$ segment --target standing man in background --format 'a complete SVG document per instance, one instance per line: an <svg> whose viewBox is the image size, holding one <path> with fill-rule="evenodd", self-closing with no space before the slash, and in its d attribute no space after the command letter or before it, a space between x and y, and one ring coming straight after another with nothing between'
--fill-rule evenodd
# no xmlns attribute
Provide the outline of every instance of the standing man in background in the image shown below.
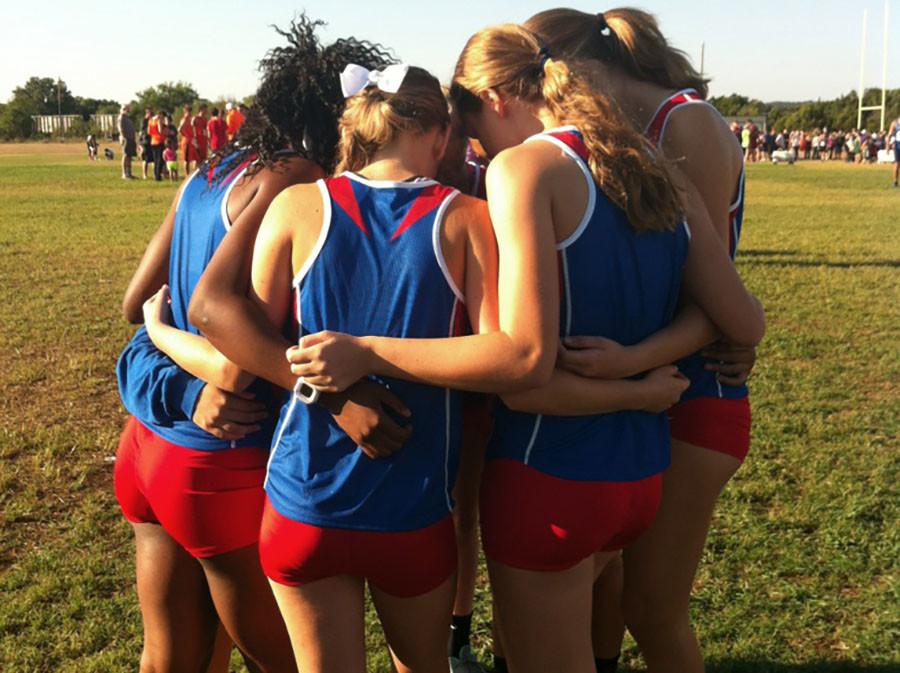
<svg viewBox="0 0 900 673"><path fill-rule="evenodd" d="M219 109L214 107L211 112L211 118L208 123L209 145L210 149L214 152L223 149L227 143L226 122L221 118Z"/></svg>
<svg viewBox="0 0 900 673"><path fill-rule="evenodd" d="M122 179L130 180L134 179L132 173L132 159L137 153L135 126L129 115L129 107L126 103L121 108L118 120L118 131L123 154L122 163Z"/></svg>
<svg viewBox="0 0 900 673"><path fill-rule="evenodd" d="M206 115L208 107L204 102L199 105L198 113L193 118L192 123L196 148L198 166L204 162L208 155L209 140L207 128L208 128L208 123Z"/></svg>

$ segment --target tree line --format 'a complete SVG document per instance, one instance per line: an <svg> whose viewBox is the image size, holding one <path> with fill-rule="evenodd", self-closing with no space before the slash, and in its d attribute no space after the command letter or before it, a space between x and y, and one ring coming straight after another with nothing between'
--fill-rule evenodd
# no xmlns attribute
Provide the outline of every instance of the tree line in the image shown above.
<svg viewBox="0 0 900 673"><path fill-rule="evenodd" d="M769 129L807 130L822 129L849 131L857 127L858 101L858 93L854 91L829 101L786 102L777 102L767 103L736 94L711 98L710 102L725 116L745 117L767 115ZM886 101L886 126L900 115L900 89L887 90ZM880 122L880 114L877 110L863 113L862 129L877 130ZM866 89L863 100L865 106L880 105L882 89Z"/></svg>
<svg viewBox="0 0 900 673"><path fill-rule="evenodd" d="M32 116L37 115L73 114L82 116L83 123L74 125L71 130L72 135L84 135L91 130L89 122L91 114L118 113L122 105L116 100L85 98L73 95L64 81L45 77L32 77L25 83L14 90L12 96L6 104L0 103L0 140L28 139L34 136ZM202 103L224 107L225 100L211 101L201 98L192 85L185 81L161 83L136 92L134 98L128 102L136 121L146 108L150 107L156 111L165 111L175 114L185 105L198 105Z"/></svg>
<svg viewBox="0 0 900 673"><path fill-rule="evenodd" d="M84 124L75 126L72 133L83 134L91 114L118 113L121 105L115 100L87 98L73 95L63 80L43 77L31 77L27 82L15 89L9 101L0 105L0 140L26 139L33 136L32 115L74 114L83 116ZM798 129L809 130L820 128L849 130L856 127L858 93L852 92L830 101L782 102L768 103L737 94L715 97L709 100L723 115L740 117L767 115L769 127L775 129ZM191 84L179 81L160 83L137 92L129 103L134 114L141 114L147 107L174 113L184 105L193 105L202 102L224 105L224 101L209 101L201 98ZM887 91L887 120L896 119L900 114L900 88ZM878 112L866 112L863 117L863 128L875 129L879 122ZM866 106L880 103L881 91L877 89L867 89L864 95Z"/></svg>

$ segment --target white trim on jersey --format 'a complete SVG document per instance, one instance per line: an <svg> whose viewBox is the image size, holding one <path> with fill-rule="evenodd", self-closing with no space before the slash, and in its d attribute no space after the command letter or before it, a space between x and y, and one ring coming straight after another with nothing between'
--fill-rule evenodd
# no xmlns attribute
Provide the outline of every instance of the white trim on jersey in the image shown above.
<svg viewBox="0 0 900 673"><path fill-rule="evenodd" d="M393 188L416 189L440 184L435 180L426 178L417 178L414 180L401 181L371 180L351 171L344 171L340 176L345 176L357 182L373 188Z"/></svg>
<svg viewBox="0 0 900 673"><path fill-rule="evenodd" d="M298 399L297 395L292 394L292 400L287 412L282 423L277 436L272 446L266 467L266 476L263 485L264 489L267 485L269 480L270 467L274 458L285 430L288 426L290 422L296 406Z"/></svg>
<svg viewBox="0 0 900 673"><path fill-rule="evenodd" d="M584 160L571 148L566 143L548 134L555 132L563 132L578 131L573 125L549 130L530 137L525 142L544 140L558 146L564 153L578 165L586 180L588 188L588 202L583 216L578 226L566 239L556 244L556 250L563 250L576 242L587 228L596 206L596 185L592 173Z"/></svg>
<svg viewBox="0 0 900 673"><path fill-rule="evenodd" d="M663 139L669 123L674 112L684 106L695 104L703 104L715 110L715 107L710 103L702 99L693 99L675 105L668 113L660 129L657 142L657 147L663 143Z"/></svg>
<svg viewBox="0 0 900 673"><path fill-rule="evenodd" d="M742 165L739 181L737 195L732 203L729 207L729 213L735 211L741 204L743 198L743 194L745 178L745 167Z"/></svg>
<svg viewBox="0 0 900 673"><path fill-rule="evenodd" d="M438 208L433 225L432 236L433 251L438 265L448 285L460 303L465 304L465 297L456 284L451 275L442 250L440 238L440 234L444 216L450 204L460 193L458 190L453 190L444 200Z"/></svg>
<svg viewBox="0 0 900 673"><path fill-rule="evenodd" d="M238 171L238 172L226 187L221 204L221 216L226 232L230 230L232 223L228 214L227 204L231 192L235 185L243 176L249 168L249 164Z"/></svg>
<svg viewBox="0 0 900 673"><path fill-rule="evenodd" d="M562 269L564 284L564 288L566 307L566 323L564 336L571 336L572 312L572 296L571 287L566 249L560 251Z"/></svg>
<svg viewBox="0 0 900 673"><path fill-rule="evenodd" d="M331 198L324 180L320 179L315 182L319 188L323 203L323 218L318 239L313 249L301 268L295 276L292 282L292 286L298 289L299 295L299 286L302 281L320 254L325 243L330 229L332 214ZM298 324L299 322L299 297L298 299Z"/></svg>
<svg viewBox="0 0 900 673"><path fill-rule="evenodd" d="M453 512L452 496L450 487L449 468L449 463L451 444L451 389L445 388L445 451L444 472L445 482L444 491L448 512ZM448 337L453 337L457 307L462 311L465 303L460 299L455 299L452 306L448 331Z"/></svg>
<svg viewBox="0 0 900 673"><path fill-rule="evenodd" d="M537 438L543 415L540 414L536 416L534 428L529 442L526 448L523 461L525 465L529 465L530 456Z"/></svg>

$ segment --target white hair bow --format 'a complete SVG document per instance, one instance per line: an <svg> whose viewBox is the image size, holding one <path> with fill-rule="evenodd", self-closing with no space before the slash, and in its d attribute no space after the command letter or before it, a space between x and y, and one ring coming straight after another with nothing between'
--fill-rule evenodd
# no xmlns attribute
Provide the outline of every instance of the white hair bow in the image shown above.
<svg viewBox="0 0 900 673"><path fill-rule="evenodd" d="M379 71L370 71L365 67L355 64L348 64L341 74L340 78L343 95L347 98L357 94L364 90L368 85L373 85L388 93L397 93L409 69L409 64L397 64L391 65Z"/></svg>

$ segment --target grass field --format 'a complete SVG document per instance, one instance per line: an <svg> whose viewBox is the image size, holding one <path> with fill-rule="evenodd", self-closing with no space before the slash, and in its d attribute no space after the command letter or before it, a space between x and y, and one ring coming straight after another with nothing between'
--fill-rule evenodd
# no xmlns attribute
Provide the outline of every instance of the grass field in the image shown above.
<svg viewBox="0 0 900 673"><path fill-rule="evenodd" d="M900 446L900 191L890 190L888 169L812 163L793 166L750 166L740 271L767 307L769 326L753 379L754 441L749 459L722 497L697 585L693 614L712 672L900 672L900 599L898 595ZM136 671L141 642L140 618L133 585L133 541L112 493L112 457L124 417L113 376L115 359L131 332L119 313L120 297L145 245L173 195L173 185L121 181L116 162L88 163L81 145L0 145L0 448L0 673ZM487 603L483 591L476 617L476 645L487 647ZM371 668L386 671L386 657L373 627ZM641 670L637 650L627 642L625 669Z"/></svg>

